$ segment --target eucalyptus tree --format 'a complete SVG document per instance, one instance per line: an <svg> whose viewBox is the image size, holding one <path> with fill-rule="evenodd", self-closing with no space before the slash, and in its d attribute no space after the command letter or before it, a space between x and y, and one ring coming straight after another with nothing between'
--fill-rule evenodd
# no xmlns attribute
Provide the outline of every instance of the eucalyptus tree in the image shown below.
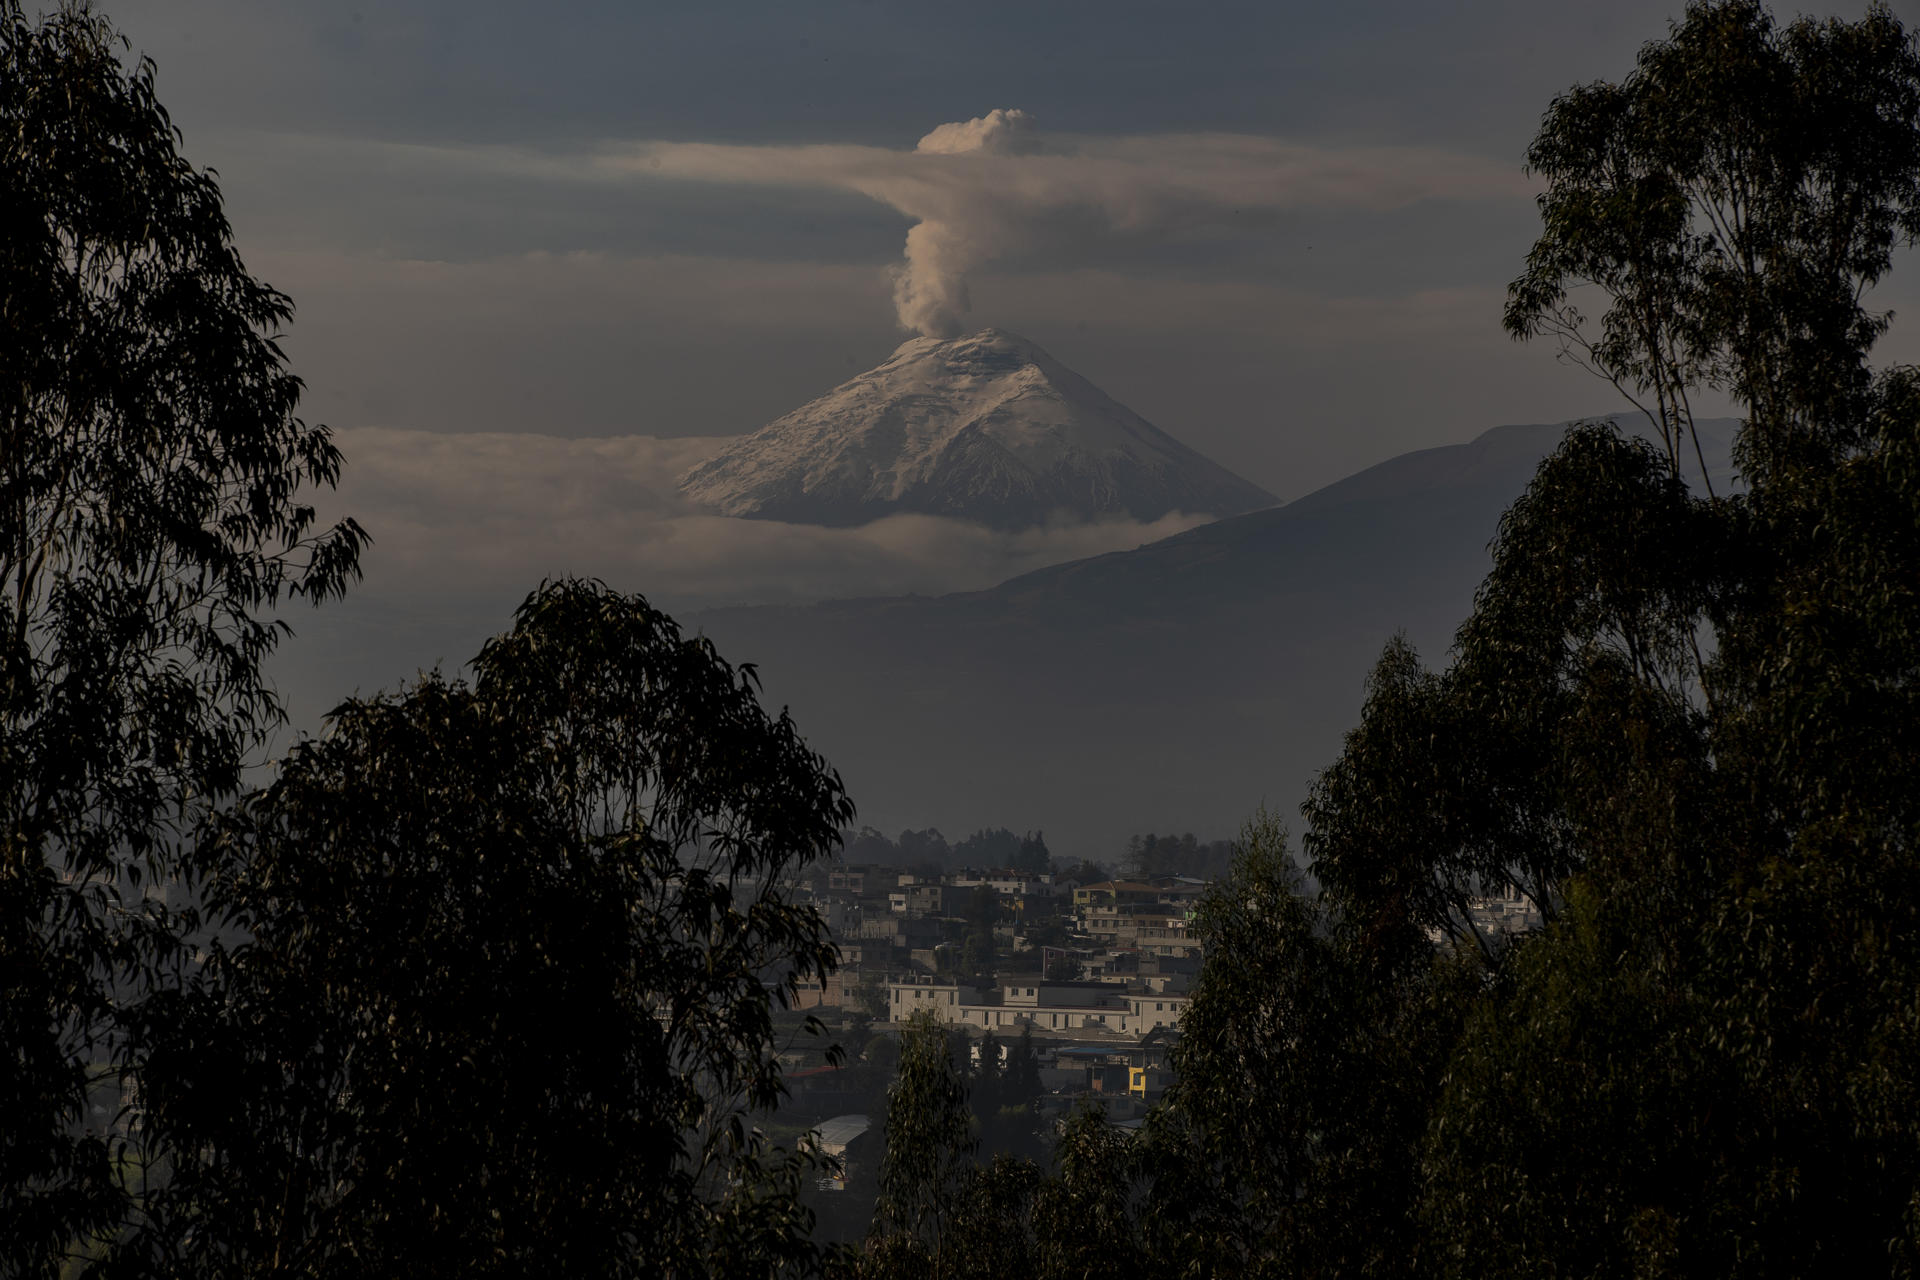
<svg viewBox="0 0 1920 1280"><path fill-rule="evenodd" d="M1109 1122L1104 1106L1091 1100L1082 1103L1063 1123L1053 1154L1053 1172L1033 1187L1030 1213L1034 1275L1042 1280L1074 1280L1078 1277L1108 1275L1149 1276L1148 1260L1141 1248L1139 1226L1145 1189L1140 1153L1132 1135Z"/></svg>
<svg viewBox="0 0 1920 1280"><path fill-rule="evenodd" d="M51 1273L70 1249L120 1228L128 1210L111 1128L89 1122L89 1086L112 1085L136 1067L114 1030L118 1016L179 962L194 921L188 892L205 852L194 835L206 813L229 798L282 712L260 669L286 628L271 612L289 598L325 601L354 579L364 536L352 523L322 528L308 495L335 483L342 462L326 431L295 416L300 387L275 340L292 313L290 300L249 275L234 247L215 179L183 159L148 62L129 67L107 22L79 6L30 22L17 0L0 0L0 1047L0 1272Z"/></svg>
<svg viewBox="0 0 1920 1280"><path fill-rule="evenodd" d="M1775 21L1750 0L1694 3L1621 83L1580 86L1553 102L1528 159L1545 184L1542 233L1508 296L1507 326L1595 369L1646 410L1650 441L1598 424L1574 428L1500 523L1491 567L1445 669L1430 670L1396 640L1375 669L1361 722L1311 791L1304 844L1323 895L1311 908L1287 901L1260 870L1206 918L1222 931L1184 1027L1181 1080L1164 1127L1195 1174L1155 1185L1153 1231L1238 1273L1522 1275L1911 1273L1920 1267L1920 1023L1911 993L1920 987L1920 374L1869 361L1889 318L1869 309L1870 290L1920 232L1920 49L1884 6L1855 21ZM1692 431L1693 401L1706 388L1741 406L1737 492L1715 491ZM1536 936L1494 940L1473 924L1471 898L1504 887L1532 899L1546 923Z"/></svg>
<svg viewBox="0 0 1920 1280"><path fill-rule="evenodd" d="M1130 1156L1141 1185L1139 1246L1149 1273L1176 1276L1402 1275L1421 1256L1417 1222L1407 1210L1417 1197L1424 1132L1461 1021L1478 989L1478 969L1460 959L1436 963L1427 934L1399 938L1405 919L1385 924L1380 913L1343 917L1308 891L1277 820L1262 812L1242 830L1230 874L1210 887L1192 921L1207 954L1171 1052L1175 1081L1148 1119Z"/></svg>
<svg viewBox="0 0 1920 1280"><path fill-rule="evenodd" d="M972 1181L977 1136L968 1103L969 1081L946 1029L928 1010L916 1012L901 1033L896 1077L887 1092L884 1126L884 1152L879 1172L879 1195L861 1274L884 1275L939 1274L943 1252L965 1247L968 1242L947 1240L948 1223Z"/></svg>
<svg viewBox="0 0 1920 1280"><path fill-rule="evenodd" d="M208 902L245 940L211 948L201 980L147 1006L138 1032L149 1061L143 1096L149 1130L170 1154L170 1177L152 1194L151 1223L116 1260L129 1273L223 1276L772 1274L808 1270L815 1258L798 1192L811 1158L770 1144L753 1124L784 1095L772 1012L837 962L818 913L792 898L793 873L834 852L853 810L834 771L803 742L790 718L765 712L751 668L735 668L646 602L588 582L545 583L473 661L473 684L429 674L399 694L342 703L323 737L297 743L272 784L218 826L229 856Z"/></svg>
<svg viewBox="0 0 1920 1280"><path fill-rule="evenodd" d="M1860 441L1873 396L1866 354L1890 321L1865 306L1865 294L1891 267L1894 248L1920 233L1920 82L1911 36L1883 4L1856 22L1803 20L1779 28L1756 0L1692 3L1666 40L1647 45L1627 78L1576 87L1554 101L1528 154L1529 166L1548 183L1540 202L1543 232L1509 293L1506 326L1519 337L1551 335L1564 353L1606 377L1647 412L1677 474L1692 437L1692 395L1704 386L1728 393L1748 415L1742 456L1750 481L1813 448L1815 457ZM1605 301L1596 324L1573 294L1584 286Z"/></svg>
<svg viewBox="0 0 1920 1280"><path fill-rule="evenodd" d="M1911 994L1920 976L1920 418L1913 371L1872 368L1869 353L1889 319L1868 309L1869 290L1920 230L1920 51L1885 7L1858 20L1775 23L1757 3L1695 3L1622 83L1582 86L1554 101L1529 158L1546 183L1542 234L1509 296L1508 325L1519 337L1551 336L1642 404L1660 442L1651 447L1599 426L1575 430L1502 522L1490 572L1446 671L1429 675L1389 655L1364 722L1316 791L1308 844L1342 927L1436 924L1449 894L1506 881L1529 891L1553 922L1540 938L1489 957L1489 984L1456 1047L1430 1123L1418 1200L1428 1264L1448 1274L1832 1274L1920 1265L1912 1198L1920 1191L1920 1134L1910 1081L1920 1074ZM1744 414L1735 452L1744 492L1689 489L1692 399L1704 387L1730 395ZM1581 312L1582 289L1605 300L1597 325Z"/></svg>

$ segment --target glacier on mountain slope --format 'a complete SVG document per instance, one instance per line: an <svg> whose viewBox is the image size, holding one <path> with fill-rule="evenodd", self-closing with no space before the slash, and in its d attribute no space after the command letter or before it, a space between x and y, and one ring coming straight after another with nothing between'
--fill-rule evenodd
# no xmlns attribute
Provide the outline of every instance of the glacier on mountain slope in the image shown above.
<svg viewBox="0 0 1920 1280"><path fill-rule="evenodd" d="M1174 511L1224 516L1270 506L1276 498L1175 440L1024 339L993 328L954 339L915 338L902 344L886 362L728 446L680 477L687 497L726 515L835 526L858 525L897 511L953 516L1001 528L1024 528L1056 520L1155 519Z"/></svg>

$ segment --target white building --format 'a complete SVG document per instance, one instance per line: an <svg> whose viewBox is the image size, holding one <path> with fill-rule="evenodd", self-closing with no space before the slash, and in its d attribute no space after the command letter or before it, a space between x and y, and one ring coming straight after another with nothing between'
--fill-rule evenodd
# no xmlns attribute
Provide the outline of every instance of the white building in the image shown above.
<svg viewBox="0 0 1920 1280"><path fill-rule="evenodd" d="M1038 1031L1090 1033L1137 1037L1157 1028L1175 1026L1189 1001L1184 994L1143 989L1128 990L1109 983L1051 981L1032 975L1014 975L1001 978L995 989L986 990L912 977L888 982L888 1001L891 1021L904 1021L921 1009L930 1010L941 1023L1017 1035L1024 1024Z"/></svg>
<svg viewBox="0 0 1920 1280"><path fill-rule="evenodd" d="M949 884L958 889L970 889L984 885L1002 897L1050 897L1055 891L1052 873L1031 874L1008 870L977 871L972 869L962 869L949 877Z"/></svg>

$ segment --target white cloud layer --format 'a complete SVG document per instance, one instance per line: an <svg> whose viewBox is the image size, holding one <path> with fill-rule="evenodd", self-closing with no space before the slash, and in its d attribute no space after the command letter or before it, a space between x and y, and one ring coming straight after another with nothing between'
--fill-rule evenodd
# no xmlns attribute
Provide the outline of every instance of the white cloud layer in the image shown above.
<svg viewBox="0 0 1920 1280"><path fill-rule="evenodd" d="M511 628L513 608L543 579L567 575L598 577L619 590L639 593L692 627L688 614L707 607L984 588L1045 565L1139 545L1202 522L1178 514L1152 523L1113 522L1004 533L950 519L903 514L849 530L720 517L688 510L677 492L676 474L726 443L726 438L559 437L513 433L445 433L356 427L335 432L347 460L341 488L321 503L325 520L351 513L375 538L362 562L365 579L343 600L321 609L290 608L282 615L295 631L268 665L297 731L314 732L343 697L396 689L426 668L460 669L489 637ZM727 653L736 662L768 655Z"/></svg>
<svg viewBox="0 0 1920 1280"><path fill-rule="evenodd" d="M660 439L638 436L567 439L533 434L452 434L362 427L336 433L348 464L341 490L327 506L354 515L376 538L365 563L368 591L413 600L494 597L502 585L527 590L545 576L593 575L676 610L732 604L983 588L1044 565L1139 545L1201 523L1199 516L1172 515L1151 523L1116 521L1005 533L947 518L900 514L851 530L719 517L691 510L679 496L674 477L727 442L724 438Z"/></svg>

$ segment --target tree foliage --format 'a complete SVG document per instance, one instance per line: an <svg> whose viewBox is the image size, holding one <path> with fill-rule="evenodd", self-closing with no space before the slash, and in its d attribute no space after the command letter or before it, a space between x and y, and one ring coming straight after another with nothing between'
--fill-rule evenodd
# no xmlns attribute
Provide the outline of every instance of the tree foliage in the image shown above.
<svg viewBox="0 0 1920 1280"><path fill-rule="evenodd" d="M335 483L342 461L325 431L294 416L300 389L275 340L292 313L289 299L249 276L234 248L215 180L179 155L177 134L156 98L151 64L127 68L107 22L83 9L64 9L36 24L11 0L0 4L0 1046L0 1271L46 1272L83 1237L116 1230L126 1210L105 1131L84 1121L89 1078L132 1072L115 1020L178 961L193 923L189 890L205 851L193 834L209 808L234 792L251 757L282 717L260 667L286 628L269 615L285 599L334 597L354 576L364 535L350 523L322 530L307 494Z"/></svg>
<svg viewBox="0 0 1920 1280"><path fill-rule="evenodd" d="M1222 840L1201 842L1190 832L1180 836L1162 836L1150 832L1129 838L1122 861L1122 873L1130 878L1151 879L1166 876L1185 876L1207 880L1222 878L1230 871L1235 854L1233 842Z"/></svg>
<svg viewBox="0 0 1920 1280"><path fill-rule="evenodd" d="M874 1278L924 1277L935 1280L1030 1276L1050 1280L1105 1274L1140 1275L1146 1260L1136 1222L1144 1202L1141 1158L1128 1135L1110 1124L1098 1104L1081 1106L1064 1122L1050 1152L1051 1170L1036 1160L1002 1150L984 1164L973 1161L985 1125L977 1113L1002 1098L1029 1099L1038 1087L1029 1028L1007 1055L1004 1074L986 1066L1000 1056L996 1045L971 1079L958 1052L967 1043L964 1033L949 1033L925 1011L917 1013L902 1036L900 1071L889 1093L879 1202L865 1250L831 1259L830 1274Z"/></svg>
<svg viewBox="0 0 1920 1280"><path fill-rule="evenodd" d="M877 1275L931 1268L940 1254L952 1209L966 1189L977 1140L968 1108L968 1080L945 1028L926 1010L916 1012L901 1034L897 1076L888 1091L885 1118L885 1146L870 1250Z"/></svg>
<svg viewBox="0 0 1920 1280"><path fill-rule="evenodd" d="M1529 333L1572 281L1597 283L1610 299L1599 359L1663 403L1669 476L1689 387L1728 391L1746 410L1736 452L1747 492L1699 497L1654 482L1648 464L1622 489L1611 478L1634 445L1589 435L1568 441L1509 519L1451 682L1467 699L1504 684L1511 700L1558 696L1539 742L1547 785L1528 806L1564 832L1567 860L1550 885L1570 917L1522 956L1461 1046L1430 1154L1431 1214L1458 1273L1489 1273L1472 1240L1506 1241L1505 1271L1624 1268L1798 1274L1914 1265L1920 1133L1898 1099L1916 1073L1910 992L1920 975L1916 916L1916 571L1920 571L1919 408L1911 370L1873 371L1867 354L1888 320L1865 309L1864 293L1920 229L1920 52L1890 13L1777 27L1756 4L1697 5L1623 84L1575 91L1549 111L1532 162L1549 179L1544 233L1511 297L1510 324ZM1582 1169L1514 1159L1578 1136L1589 1156Z"/></svg>
<svg viewBox="0 0 1920 1280"><path fill-rule="evenodd" d="M736 670L641 599L572 581L544 585L519 608L514 629L480 651L472 685L429 675L399 695L342 704L325 737L297 744L274 784L220 824L233 869L212 884L210 903L246 940L212 950L201 982L150 1005L140 1026L147 1126L172 1154L173 1172L127 1265L142 1273L349 1275L764 1273L805 1264L809 1222L794 1204L806 1161L768 1146L748 1124L783 1095L770 1010L836 962L823 923L787 896L790 873L831 853L852 810L831 770L802 743L791 721L762 711L751 670Z"/></svg>
<svg viewBox="0 0 1920 1280"><path fill-rule="evenodd" d="M1597 425L1574 430L1502 521L1488 576L1446 671L1428 672L1405 646L1391 646L1375 673L1362 723L1312 793L1307 847L1325 894L1328 945L1359 948L1407 1010L1436 961L1422 936L1446 936L1486 974L1445 1054L1418 1144L1419 1177L1390 1192L1422 1231L1410 1265L1449 1275L1909 1273L1916 1261L1920 1142L1908 1081L1919 1077L1911 993L1920 981L1916 785L1920 620L1920 404L1911 370L1873 370L1867 355L1888 320L1865 309L1865 292L1920 229L1920 54L1892 14L1777 26L1756 3L1695 4L1623 83L1585 86L1555 100L1529 158L1546 181L1542 234L1510 296L1508 324L1520 336L1551 335L1647 408L1652 444ZM1745 411L1736 451L1744 491L1715 493L1691 439L1690 397L1704 386L1732 395ZM1537 938L1499 947L1470 918L1471 898L1498 888L1525 894L1549 923ZM1316 1130L1315 1166L1346 1158L1387 1125ZM1606 299L1597 330L1576 306L1582 288ZM1372 1034L1373 1059L1389 1063L1408 1042Z"/></svg>
<svg viewBox="0 0 1920 1280"><path fill-rule="evenodd" d="M1866 310L1862 295L1890 268L1894 246L1920 233L1920 72L1911 38L1888 9L1875 5L1860 22L1800 20L1780 29L1756 0L1693 4L1667 40L1648 45L1625 81L1581 86L1555 100L1529 153L1529 164L1549 185L1540 203L1544 228L1509 296L1506 324L1518 336L1553 335L1566 352L1616 383L1649 413L1677 475L1691 434L1691 393L1703 385L1729 393L1748 414L1741 447L1750 480L1802 462L1830 462L1865 438L1859 433L1875 393L1864 355L1890 319ZM1581 311L1571 291L1592 286L1607 302L1596 328Z"/></svg>
<svg viewBox="0 0 1920 1280"><path fill-rule="evenodd" d="M1446 1050L1473 993L1472 972L1458 962L1396 965L1400 953L1368 928L1350 929L1306 892L1278 822L1262 813L1243 830L1232 871L1203 897L1194 924L1208 955L1173 1049L1176 1081L1147 1124L1137 1165L1150 1188L1144 1201L1143 1252L1156 1273L1171 1275L1401 1275L1420 1246L1408 1214L1427 1118L1446 1065Z"/></svg>
<svg viewBox="0 0 1920 1280"><path fill-rule="evenodd" d="M1054 1152L1054 1173L1036 1186L1031 1214L1038 1276L1053 1280L1082 1276L1141 1274L1145 1261L1139 1248L1136 1224L1142 1207L1139 1156L1130 1136L1111 1125L1102 1106L1091 1104L1079 1107L1065 1122Z"/></svg>

